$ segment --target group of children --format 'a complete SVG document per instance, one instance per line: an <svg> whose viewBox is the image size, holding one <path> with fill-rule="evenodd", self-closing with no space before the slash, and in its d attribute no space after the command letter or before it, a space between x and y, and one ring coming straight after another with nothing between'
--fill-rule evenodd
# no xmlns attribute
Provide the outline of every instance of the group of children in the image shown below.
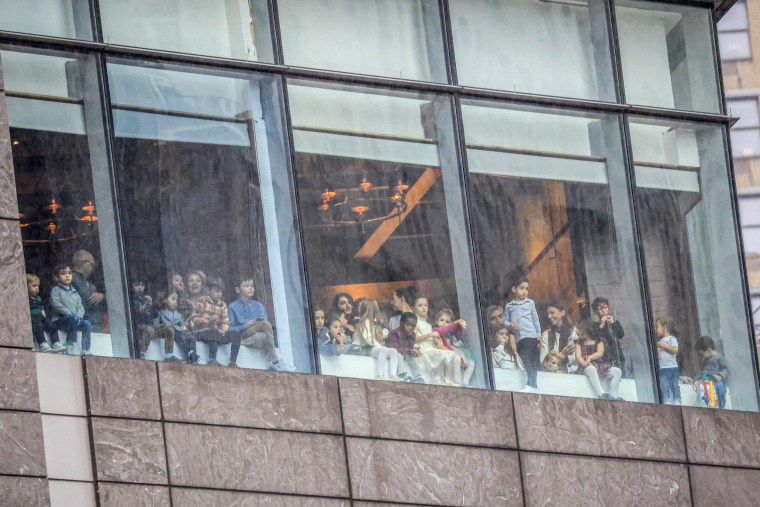
<svg viewBox="0 0 760 507"><path fill-rule="evenodd" d="M464 331L467 327L465 320L457 319L451 309L442 309L437 313L434 324L428 322L429 303L426 297L418 295L415 287L402 287L394 290L392 304L398 314L386 320L381 312L377 301L370 299L353 300L352 296L346 293L337 294L329 311L325 312L323 307L316 308L314 323L321 354L331 356L345 354L372 356L375 360L375 376L379 379L422 383L426 381L444 385L469 385L475 366L474 356L465 345Z"/></svg>
<svg viewBox="0 0 760 507"><path fill-rule="evenodd" d="M196 343L200 341L208 345L207 364L218 364L216 356L220 344L231 344L230 361L228 366L235 367L241 345L259 350L270 363L270 369L281 371L294 371L293 367L277 355L275 347L274 332L263 304L254 299L255 290L252 276L240 276L236 281L235 290L239 298L228 305L223 301L224 281L218 276L207 277L201 270L190 270L187 275L187 287L183 275L176 272L170 274L168 287L157 291L155 299L147 294L145 280L135 279L131 285L131 300L135 318L140 356L144 358L153 339L164 339L164 361L180 361L178 349L188 363L199 363ZM92 326L86 317L81 297L72 284L72 268L66 264L61 264L54 269L54 284L49 295L50 319L46 316L40 292L40 278L32 273L26 275L33 334L39 351L73 353L78 331L82 332L81 355L90 355ZM59 334L61 330L66 332L66 344L61 346ZM49 335L50 344L46 340L45 332Z"/></svg>
<svg viewBox="0 0 760 507"><path fill-rule="evenodd" d="M182 274L176 272L170 273L168 289L157 291L155 306L151 297L145 294L145 281L136 279L132 284L132 306L136 314L140 353L143 358L152 340L158 338L164 338L164 355L167 362L180 360L175 354L175 343L183 353L187 362L196 364L200 359L197 352L197 341L207 344L208 351L207 364L214 365L220 364L217 360L218 347L223 344L231 344L229 366L236 367L240 347L244 346L259 350L270 364L270 369L280 371L294 371L293 367L277 355L275 347L274 332L263 304L254 299L255 291L253 278L245 275L237 277L234 289L238 298L228 306L223 299L225 287L224 281L218 276L206 276L201 270L190 270L187 274L187 285Z"/></svg>
<svg viewBox="0 0 760 507"><path fill-rule="evenodd" d="M592 304L599 315L599 323L585 317L572 330L563 346L548 347L544 342L547 334L542 332L534 301L528 298L529 282L525 276L517 276L510 287L514 298L504 308L502 323L498 317L491 325L491 351L494 368L526 369L527 379L523 392L538 392L537 373L541 367L545 372L562 373L561 365L565 365L566 371L585 375L599 399L622 400L617 394L622 375L624 360L619 348L619 340L623 335L622 326L608 314L608 300L600 298ZM680 372L677 360L678 346L674 321L669 316L656 319L659 378L663 401L667 404L681 404ZM726 361L715 349L714 339L704 335L696 343L695 347L702 355L704 361L701 374L696 378L700 403L721 408L725 408L727 389L728 369ZM609 379L609 392L605 392L601 384L602 379ZM606 353L605 347L614 348L615 354ZM550 308L565 314L560 304L554 304L560 309Z"/></svg>

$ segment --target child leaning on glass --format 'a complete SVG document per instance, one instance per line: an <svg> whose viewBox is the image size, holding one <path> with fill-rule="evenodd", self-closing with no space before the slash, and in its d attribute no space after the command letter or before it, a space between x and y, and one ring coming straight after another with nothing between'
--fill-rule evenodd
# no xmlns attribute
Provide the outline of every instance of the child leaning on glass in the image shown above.
<svg viewBox="0 0 760 507"><path fill-rule="evenodd" d="M53 312L53 323L56 329L66 331L66 348L68 354L72 354L77 340L77 330L81 331L82 335L81 350L81 355L90 355L91 334L92 326L91 322L85 318L85 312L82 300L79 294L72 284L73 280L73 270L68 264L60 264L54 268L54 276L57 283L50 291L50 301Z"/></svg>

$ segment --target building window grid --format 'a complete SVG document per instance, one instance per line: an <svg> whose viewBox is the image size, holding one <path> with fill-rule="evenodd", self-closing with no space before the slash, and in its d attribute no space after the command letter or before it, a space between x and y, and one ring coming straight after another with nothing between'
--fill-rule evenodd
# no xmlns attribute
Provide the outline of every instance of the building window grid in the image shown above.
<svg viewBox="0 0 760 507"><path fill-rule="evenodd" d="M760 156L760 110L758 107L758 100L756 96L753 97L737 97L726 100L726 107L731 115L740 117L739 121L731 129L731 137L732 155L737 158L750 158Z"/></svg>
<svg viewBox="0 0 760 507"><path fill-rule="evenodd" d="M717 36L721 43L723 50L721 57L722 61L729 61L752 60L752 52L751 41L749 35L749 28L747 6L746 1L738 1L728 12L726 15L729 19L725 18L717 23Z"/></svg>
<svg viewBox="0 0 760 507"><path fill-rule="evenodd" d="M454 100L454 126L456 130L456 149L463 189L465 207L469 209L467 191L467 168L460 100L464 97L502 100L510 102L570 109L615 112L621 115L625 166L628 173L629 195L629 206L634 210L635 179L629 125L629 115L647 116L676 121L683 120L728 126L732 120L728 115L624 104L623 74L614 11L614 0L606 0L609 45L612 50L612 66L618 103L480 89L458 85L448 0L439 0L441 14L444 56L450 85L424 82L287 66L284 62L276 0L268 1L275 63L271 64L210 57L145 48L107 45L103 41L103 32L99 14L99 0L91 0L92 21L96 42L27 34L19 34L0 31L0 43L32 48L48 48L98 54L101 62L101 74L102 98L108 99L107 78L104 68L106 55L127 57L141 56L153 60L192 64L219 69L226 68L292 77L307 77L349 84L361 84L391 89L427 91L447 94ZM293 172L295 154L286 85L283 89L285 141L289 149L290 172ZM649 318L652 312L641 256L641 243L634 213L634 227L636 231L638 270L641 275L645 312ZM113 157L110 146L113 141L113 124L110 108L104 107L109 129L109 169L114 176ZM493 388L493 366L487 353L487 388ZM468 232L467 244L473 260L473 232L469 220L466 220ZM296 216L302 260L305 264L300 216L297 212ZM313 338L315 371L320 373L319 356L316 352L316 342ZM738 233L738 210L735 195L733 201L734 222ZM653 358L656 352L651 328L648 338ZM131 314L127 314L127 325L131 333L134 328ZM713 40L717 41L719 28L713 23ZM298 207L298 190L296 185L294 206ZM657 396L659 400L659 380L656 374ZM745 304L747 315L752 316L750 306ZM126 266L122 265L122 277L126 277ZM306 289L308 294L308 277L305 278ZM724 98L722 82L719 91ZM478 289L477 274L474 281ZM715 51L716 69L718 55ZM742 269L746 270L742 258ZM306 310L311 311L309 302ZM117 214L117 224L121 225ZM484 321L479 326L484 329Z"/></svg>

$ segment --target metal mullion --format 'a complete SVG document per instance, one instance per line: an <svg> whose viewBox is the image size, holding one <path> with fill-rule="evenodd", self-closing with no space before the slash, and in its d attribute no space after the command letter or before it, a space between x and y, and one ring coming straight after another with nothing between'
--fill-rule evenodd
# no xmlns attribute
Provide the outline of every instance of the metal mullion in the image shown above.
<svg viewBox="0 0 760 507"><path fill-rule="evenodd" d="M637 263L637 269L639 273L640 291L647 333L647 344L649 345L651 370L656 389L655 396L655 403L662 403L660 381L658 373L657 352L653 319L654 313L652 307L650 288L646 266L646 260L641 231L639 226L638 207L636 197L637 189L635 171L635 165L630 132L630 114L624 113L621 118L622 122L621 129L625 170L627 171L629 203L631 214L634 244Z"/></svg>
<svg viewBox="0 0 760 507"><path fill-rule="evenodd" d="M714 18L714 12L711 8L708 13L709 22L712 53L714 65L716 85L720 98L719 102L720 112L724 114L728 111L726 101L720 56L718 35L717 28L717 22Z"/></svg>
<svg viewBox="0 0 760 507"><path fill-rule="evenodd" d="M316 374L321 374L321 364L318 343L318 337L314 330L312 300L310 286L308 261L306 254L304 229L301 217L301 210L299 190L295 147L288 89L288 79L282 78L278 80L281 86L284 121L283 127L286 146L288 152L287 156L290 162L290 174L292 185L294 227L298 240L298 244L303 270L303 281L306 301L305 306L308 328L312 337L312 371Z"/></svg>
<svg viewBox="0 0 760 507"><path fill-rule="evenodd" d="M454 115L453 119L456 138L456 149L460 171L464 208L464 218L468 236L467 240L470 253L471 268L473 275L474 292L477 299L475 308L482 308L481 303L483 299L480 287L480 270L478 266L478 259L474 230L470 218L472 214L472 208L470 204L469 177L469 168L467 154L467 149L463 117L461 106L461 98L457 93L452 98L454 105ZM494 370L489 344L487 317L483 315L482 311L478 311L477 315L481 338L480 343L484 358L486 389L495 390L495 383Z"/></svg>
<svg viewBox="0 0 760 507"><path fill-rule="evenodd" d="M721 114L693 111L679 110L637 105L629 105L627 110L631 115L654 118L665 119L673 121L684 121L698 123L706 123L732 125L737 122L739 118Z"/></svg>
<svg viewBox="0 0 760 507"><path fill-rule="evenodd" d="M93 37L94 41L99 42L104 42L101 18L100 13L100 0L90 0L90 11L93 30Z"/></svg>
<svg viewBox="0 0 760 507"><path fill-rule="evenodd" d="M758 361L758 353L755 338L755 332L754 313L752 307L752 293L749 286L748 274L739 209L739 197L734 173L733 158L728 126L723 131L724 152L726 159L726 175L729 181L731 211L733 219L738 251L736 252L740 270L740 281L744 300L750 352L752 358L756 382L755 387L756 401L760 402L760 392L758 388L760 384L760 365Z"/></svg>
<svg viewBox="0 0 760 507"><path fill-rule="evenodd" d="M614 79L617 96L617 101L622 104L626 103L625 89L622 60L620 52L620 43L617 22L616 9L615 0L605 0L608 11L607 21L608 33L612 63L613 79Z"/></svg>
<svg viewBox="0 0 760 507"><path fill-rule="evenodd" d="M449 0L439 0L439 7L441 16L444 45L444 54L447 67L448 83L455 85L459 84L458 75L456 64L455 51L453 36L453 29L451 20Z"/></svg>
<svg viewBox="0 0 760 507"><path fill-rule="evenodd" d="M272 42L273 55L275 64L284 65L284 54L282 42L282 36L280 24L279 9L277 2L277 0L268 0L268 4L270 20L270 35Z"/></svg>
<svg viewBox="0 0 760 507"><path fill-rule="evenodd" d="M110 89L107 68L106 55L98 53L97 58L101 99L104 125L104 131L105 151L107 156L110 175L114 218L116 224L117 244L111 247L117 249L123 287L127 290L125 297L125 304L126 308L125 321L127 336L133 338L128 341L131 357L137 357L135 340L137 336L137 327L133 321L132 297L128 297L129 283L129 270L126 260L126 251L124 229L124 223L121 217L121 194L118 188L118 180L114 155L115 131L111 104Z"/></svg>

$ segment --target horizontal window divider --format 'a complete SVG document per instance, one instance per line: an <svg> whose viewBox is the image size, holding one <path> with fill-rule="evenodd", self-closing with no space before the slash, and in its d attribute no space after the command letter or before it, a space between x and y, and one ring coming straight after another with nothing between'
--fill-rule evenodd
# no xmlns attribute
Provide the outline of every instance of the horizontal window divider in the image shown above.
<svg viewBox="0 0 760 507"><path fill-rule="evenodd" d="M122 104L112 103L111 105L112 109L126 111L160 115L212 121L246 124L251 119L228 116L211 115L202 113L192 113L183 111L163 109L159 109L147 107Z"/></svg>
<svg viewBox="0 0 760 507"><path fill-rule="evenodd" d="M80 105L84 103L84 100L70 97L57 96L11 91L6 91L5 93L7 97L14 98L28 99L59 103L76 104Z"/></svg>
<svg viewBox="0 0 760 507"><path fill-rule="evenodd" d="M472 144L468 144L467 147L469 149L491 151L503 153L526 155L573 160L595 162L606 162L606 158L600 157L566 153L551 152L535 150L508 148L499 146Z"/></svg>
<svg viewBox="0 0 760 507"><path fill-rule="evenodd" d="M329 129L316 127L293 125L293 130L294 130L335 135L341 135L353 137L377 139L396 141L417 143L422 144L436 145L438 143L434 140L405 136L401 136L385 134L362 132L343 130Z"/></svg>
<svg viewBox="0 0 760 507"><path fill-rule="evenodd" d="M665 119L689 121L704 123L721 123L730 126L734 125L740 118L721 114L692 111L678 110L636 105L629 105L628 113L631 115Z"/></svg>
<svg viewBox="0 0 760 507"><path fill-rule="evenodd" d="M731 126L737 122L738 118L719 114L660 108L572 98L560 97L446 84L340 72L267 63L173 52L90 41L4 31L0 31L0 44L8 44L62 51L101 52L107 56L148 59L153 63L181 63L229 70L250 71L283 75L290 78L301 78L321 80L327 83L364 85L379 88L403 89L412 91L450 94L473 99L495 99L510 103L521 103L567 109L619 113L627 112L635 115L700 122L721 123Z"/></svg>

